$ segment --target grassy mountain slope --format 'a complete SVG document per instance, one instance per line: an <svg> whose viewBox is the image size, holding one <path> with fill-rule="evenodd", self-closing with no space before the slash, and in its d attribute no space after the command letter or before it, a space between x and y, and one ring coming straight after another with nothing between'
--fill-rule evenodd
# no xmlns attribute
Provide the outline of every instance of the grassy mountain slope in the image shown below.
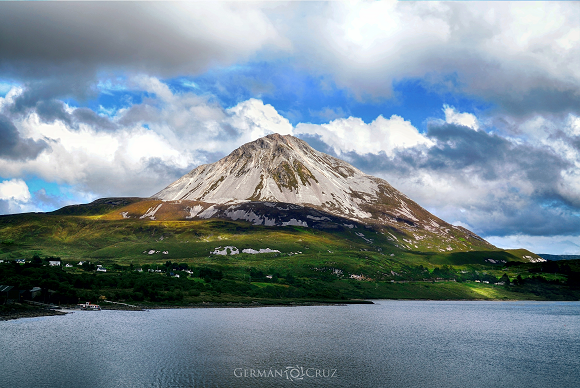
<svg viewBox="0 0 580 388"><path fill-rule="evenodd" d="M156 201L119 200L96 200L93 206L85 205L64 208L50 214L25 214L0 217L0 238L1 242L0 259L11 259L33 255L58 256L64 259L99 259L119 262L138 261L151 262L163 260L195 260L216 258L209 254L219 247L234 246L241 250L248 248L257 250L267 248L280 251L276 258L290 257L295 260L299 257L315 257L324 260L359 260L368 256L380 261L414 264L439 265L486 264L485 259L512 261L521 260L523 255L534 255L526 251L513 253L496 249L484 249L468 252L430 252L419 248L403 249L395 244L390 234L382 232L380 228L357 224L354 228L344 227L334 227L325 230L295 226L278 227L253 225L247 222L218 219L180 221L172 220L157 220L133 218L123 220L119 213L127 209L134 211L137 206L143 214ZM151 254L143 253L151 250L168 253ZM247 258L256 256L241 253L239 257Z"/></svg>
<svg viewBox="0 0 580 388"><path fill-rule="evenodd" d="M138 207L142 215L152 205L149 200L131 199L103 199L92 204L69 207L47 214L27 214L0 216L0 260L30 259L34 254L43 257L56 256L73 265L68 271L81 272L76 264L82 260L103 265L110 269L148 267L163 270L163 274L173 271L180 265L200 269L207 268L223 274L225 281L238 291L229 293L201 292L180 301L189 303L237 301L250 302L258 296L279 300L304 296L311 298L411 298L447 299L544 299L543 293L518 292L482 282L487 277L498 280L505 272L513 280L519 275L530 277L529 269L541 264L525 264L534 254L525 250L483 249L463 252L456 251L446 252L423 251L419 248L405 249L395 244L391 236L378 227L359 224L354 227L309 228L298 226L273 226L253 225L249 222L215 218L204 220L162 220L152 220L148 218L124 218L118 214ZM265 276L269 274L284 279L291 277L309 291L289 292L299 286L274 282ZM550 281L566 282L566 277L557 272L542 275ZM280 251L260 254L242 253L244 249L267 249ZM571 298L554 291L555 298ZM214 254L215 250L230 253L226 255ZM113 276L115 271L106 274L98 276ZM456 279L473 281L460 283ZM232 255L232 250L241 253Z"/></svg>

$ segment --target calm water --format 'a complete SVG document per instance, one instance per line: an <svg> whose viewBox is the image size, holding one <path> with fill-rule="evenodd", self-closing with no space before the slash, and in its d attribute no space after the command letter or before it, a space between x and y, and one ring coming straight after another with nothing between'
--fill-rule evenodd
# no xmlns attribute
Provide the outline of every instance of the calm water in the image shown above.
<svg viewBox="0 0 580 388"><path fill-rule="evenodd" d="M291 387L527 387L580 387L580 303L495 302L377 301L375 305L278 308L156 310L144 312L109 311L93 312L77 312L64 316L24 319L0 323L0 387L22 388L39 387Z"/></svg>

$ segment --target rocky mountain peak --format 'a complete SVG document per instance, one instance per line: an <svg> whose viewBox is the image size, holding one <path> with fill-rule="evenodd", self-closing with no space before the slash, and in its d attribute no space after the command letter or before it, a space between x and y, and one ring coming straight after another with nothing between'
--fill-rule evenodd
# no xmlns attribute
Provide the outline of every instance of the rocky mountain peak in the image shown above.
<svg viewBox="0 0 580 388"><path fill-rule="evenodd" d="M152 198L167 201L197 201L218 206L237 206L241 203L256 202L293 204L307 207L340 217L368 224L387 226L420 240L428 235L439 240L454 237L486 242L469 231L449 224L433 215L382 179L368 175L339 159L315 150L304 141L289 135L272 134L243 145L224 158L214 163L199 166L156 194Z"/></svg>
<svg viewBox="0 0 580 388"><path fill-rule="evenodd" d="M289 135L272 134L241 146L226 157L215 163L198 167L163 190L152 197L167 200L197 200L216 203L224 203L243 200L266 201L303 204L340 209L357 217L364 217L352 197L352 191L370 191L374 185L371 178L347 163L313 149L304 141Z"/></svg>

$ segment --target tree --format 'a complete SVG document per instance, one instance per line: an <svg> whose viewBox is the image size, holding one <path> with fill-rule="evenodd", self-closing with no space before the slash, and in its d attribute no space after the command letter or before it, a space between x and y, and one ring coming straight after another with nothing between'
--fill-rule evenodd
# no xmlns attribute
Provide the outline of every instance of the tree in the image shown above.
<svg viewBox="0 0 580 388"><path fill-rule="evenodd" d="M510 285L510 281L509 277L505 272L499 280L500 282L504 282L506 286L508 286Z"/></svg>

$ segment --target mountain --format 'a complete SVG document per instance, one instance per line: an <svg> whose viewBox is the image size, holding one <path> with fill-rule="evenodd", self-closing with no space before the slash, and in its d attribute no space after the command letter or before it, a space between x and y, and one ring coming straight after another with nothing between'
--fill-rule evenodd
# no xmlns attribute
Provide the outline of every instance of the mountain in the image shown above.
<svg viewBox="0 0 580 388"><path fill-rule="evenodd" d="M540 257L549 261L570 260L580 260L580 255L563 255L543 254L539 254Z"/></svg>
<svg viewBox="0 0 580 388"><path fill-rule="evenodd" d="M193 219L224 218L249 221L256 225L284 226L291 225L320 227L320 221L331 221L325 223L328 228L332 225L353 228L356 223L376 227L398 247L404 249L428 251L467 251L477 249L492 249L496 248L480 237L464 228L452 225L433 215L382 179L368 175L342 160L315 150L302 140L289 135L272 134L241 146L226 157L214 163L199 166L150 198L161 202L151 202L147 210L141 209L124 213L123 217L143 217L153 219Z"/></svg>
<svg viewBox="0 0 580 388"><path fill-rule="evenodd" d="M464 228L453 226L431 214L384 180L366 174L343 161L312 149L306 142L290 136L271 135L244 145L216 163L200 166L150 198L102 198L86 204L68 206L50 213L32 213L0 216L0 280L6 284L14 279L10 273L2 280L3 268L13 272L21 267L2 265L2 261L43 260L59 256L65 267L57 275L67 276L84 300L96 299L103 295L123 302L130 298L152 302L181 300L186 304L192 303L241 301L252 304L256 298L296 300L302 298L335 298L516 299L526 295L536 299L539 287L552 297L578 298L561 287L532 278L528 288L516 277L531 278L544 270L544 259L526 250L501 250ZM518 293L492 285L505 275L518 282ZM86 272L95 274L106 290L96 290L86 282ZM111 272L96 274L96 264L108 268ZM569 284L575 284L576 275L569 275ZM133 268L144 270L141 275L134 273ZM568 261L567 271L577 264ZM191 276L203 282L184 279ZM170 277L179 271L181 278Z"/></svg>

